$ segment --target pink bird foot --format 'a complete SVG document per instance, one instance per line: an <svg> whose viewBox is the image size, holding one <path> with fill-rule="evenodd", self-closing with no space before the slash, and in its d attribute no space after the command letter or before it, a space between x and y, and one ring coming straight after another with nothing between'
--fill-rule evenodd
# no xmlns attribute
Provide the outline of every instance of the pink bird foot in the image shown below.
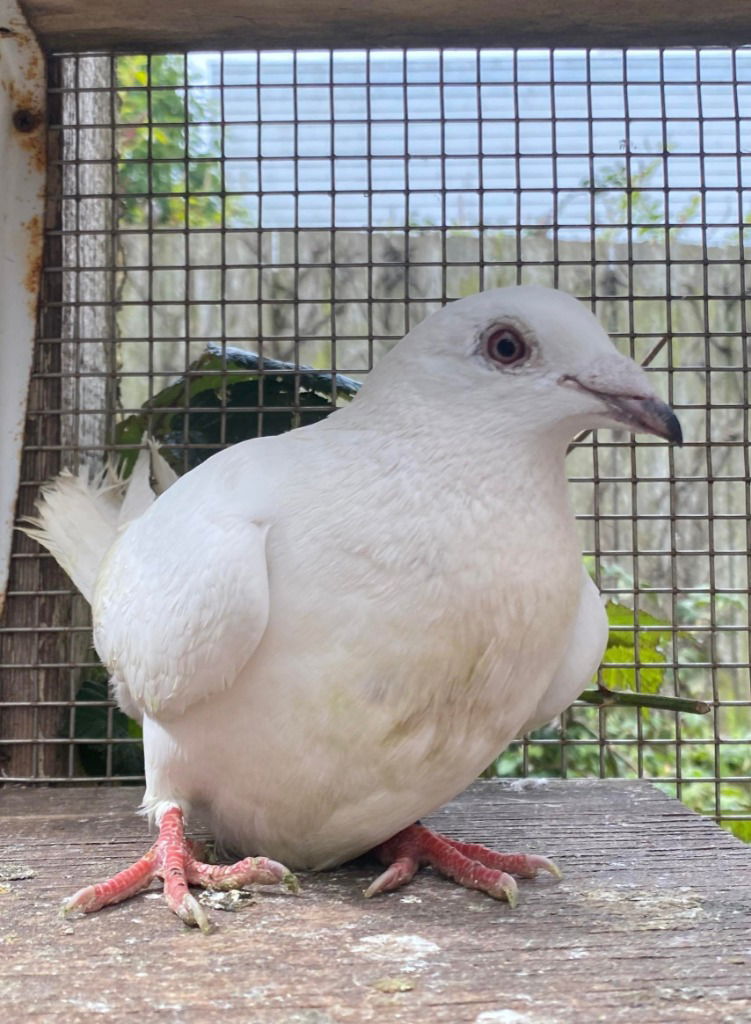
<svg viewBox="0 0 751 1024"><path fill-rule="evenodd" d="M394 890L404 885L412 879L421 865L427 865L465 887L480 890L496 899L505 900L514 908L518 898L517 886L512 874L525 878L534 878L539 870L545 870L558 879L562 874L553 862L543 856L535 855L498 853L481 845L453 840L434 832L422 825L416 824L401 831L372 851L387 868L365 891L366 897Z"/></svg>
<svg viewBox="0 0 751 1024"><path fill-rule="evenodd" d="M263 857L249 857L230 865L211 865L198 860L199 845L185 838L183 815L179 808L173 807L164 813L160 823L158 838L148 852L133 864L104 882L83 888L64 902L62 909L64 915L77 910L83 913L90 913L127 899L148 887L155 878L163 879L165 898L170 909L186 924L207 933L214 929L207 914L189 891L188 886L193 885L212 890L238 889L250 884L281 884L296 894L300 889L296 878L284 865Z"/></svg>

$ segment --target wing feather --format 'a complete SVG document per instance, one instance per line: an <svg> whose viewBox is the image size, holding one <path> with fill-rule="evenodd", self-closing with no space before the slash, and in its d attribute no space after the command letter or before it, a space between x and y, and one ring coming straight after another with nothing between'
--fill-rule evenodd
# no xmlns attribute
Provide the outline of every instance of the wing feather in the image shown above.
<svg viewBox="0 0 751 1024"><path fill-rule="evenodd" d="M93 602L95 647L111 674L116 698L127 713L164 719L178 715L192 704L230 687L254 652L267 626L269 610L269 590L266 557L267 525L238 515L211 516L208 507L204 515L196 511L173 522L168 516L147 514L129 526L108 553L97 581ZM168 497L166 493L152 508L156 509Z"/></svg>

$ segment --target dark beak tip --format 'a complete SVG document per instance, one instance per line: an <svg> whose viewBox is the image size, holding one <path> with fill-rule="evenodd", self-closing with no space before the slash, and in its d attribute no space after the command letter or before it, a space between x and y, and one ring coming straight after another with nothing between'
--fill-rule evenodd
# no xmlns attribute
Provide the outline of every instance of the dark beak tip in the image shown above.
<svg viewBox="0 0 751 1024"><path fill-rule="evenodd" d="M683 445L683 435L681 425L676 415L672 413L666 422L666 431L668 440L681 448Z"/></svg>
<svg viewBox="0 0 751 1024"><path fill-rule="evenodd" d="M643 424L646 429L680 447L683 445L683 434L681 424L671 406L658 399L647 399L643 404L644 417Z"/></svg>

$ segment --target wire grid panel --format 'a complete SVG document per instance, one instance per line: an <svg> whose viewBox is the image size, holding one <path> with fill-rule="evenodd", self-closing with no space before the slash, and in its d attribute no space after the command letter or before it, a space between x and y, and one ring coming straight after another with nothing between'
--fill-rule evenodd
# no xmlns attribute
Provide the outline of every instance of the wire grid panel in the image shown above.
<svg viewBox="0 0 751 1024"><path fill-rule="evenodd" d="M569 461L587 561L608 599L614 627L603 676L607 684L712 699L715 708L708 718L576 706L558 723L509 749L495 768L515 774L648 776L659 780L691 805L751 834L751 787L748 583L749 464L748 359L745 344L751 133L751 48L611 51L379 51L57 56L51 64L51 128L57 156L49 179L58 222L49 230L39 339L19 509L28 513L40 481L62 465L100 467L106 454L137 449L144 426L161 436L180 471L240 436L277 432L330 410L407 329L446 302L485 287L534 282L564 288L591 305L622 350L641 360L660 348L649 369L682 418L687 443L681 450L604 431L578 446ZM137 732L112 707L92 654L87 615L65 580L33 543L18 540L2 650L4 772L9 779L140 779Z"/></svg>

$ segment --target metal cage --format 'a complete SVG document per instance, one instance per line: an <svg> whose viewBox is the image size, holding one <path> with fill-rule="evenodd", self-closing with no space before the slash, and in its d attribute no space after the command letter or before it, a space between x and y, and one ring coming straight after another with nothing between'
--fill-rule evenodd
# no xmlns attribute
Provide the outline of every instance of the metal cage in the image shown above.
<svg viewBox="0 0 751 1024"><path fill-rule="evenodd" d="M514 745L494 768L512 774L641 776L654 778L691 805L751 837L751 694L749 686L749 451L746 248L751 214L751 48L623 50L382 50L54 55L49 64L51 161L43 286L18 511L29 515L39 483L64 466L99 468L108 453L129 457L147 428L161 437L180 471L238 437L288 429L345 402L372 365L413 324L447 301L482 288L528 281L561 287L590 304L622 350L645 360L682 419L687 442L681 450L604 431L579 443L570 457L571 482L588 564L611 605L612 636L602 676L608 685L710 699L714 710L706 717L576 705L555 725ZM137 732L113 707L92 651L87 609L49 557L21 535L15 542L6 614L0 633L0 769L7 780L137 782L141 776Z"/></svg>

